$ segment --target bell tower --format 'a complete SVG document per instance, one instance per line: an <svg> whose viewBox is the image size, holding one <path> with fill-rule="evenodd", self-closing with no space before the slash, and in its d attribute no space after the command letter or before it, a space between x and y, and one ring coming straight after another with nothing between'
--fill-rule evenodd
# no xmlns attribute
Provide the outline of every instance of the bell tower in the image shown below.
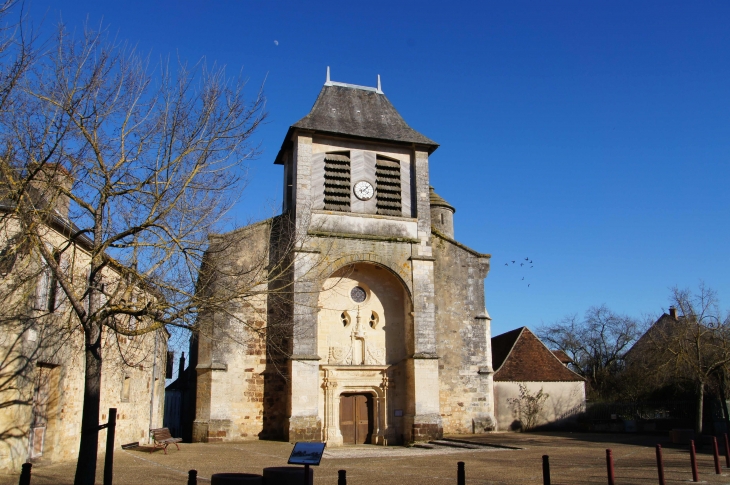
<svg viewBox="0 0 730 485"><path fill-rule="evenodd" d="M433 438L441 434L439 405L434 296L434 260L431 245L431 220L428 165L429 157L438 147L437 143L412 129L395 109L382 90L379 75L377 88L331 81L328 70L326 81L309 114L290 127L274 163L284 165L284 187L283 210L290 213L296 223L297 238L304 241L302 251L316 251L327 241L335 241L327 251L330 259L342 258L353 262L378 260L403 280L409 292L407 315L408 355L398 366L405 387L401 415L396 427L410 440ZM290 363L291 387L291 414L289 422L289 440L305 439L322 426L319 410L320 375L316 364L324 357L317 353L317 311L316 292L295 279L293 283L294 306L299 309L293 313L293 345ZM301 258L295 262L294 274L304 274L315 258Z"/></svg>

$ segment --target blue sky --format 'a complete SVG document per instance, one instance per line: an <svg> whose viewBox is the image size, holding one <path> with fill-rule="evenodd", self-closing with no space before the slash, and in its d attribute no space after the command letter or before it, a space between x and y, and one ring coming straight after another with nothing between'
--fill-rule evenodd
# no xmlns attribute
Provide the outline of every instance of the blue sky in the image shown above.
<svg viewBox="0 0 730 485"><path fill-rule="evenodd" d="M170 55L193 62L203 56L249 78L252 91L265 80L269 121L256 135L264 154L251 164L251 179L234 216L240 221L269 216L280 203L282 169L272 163L288 127L308 113L324 81L326 66L332 66L332 80L374 86L380 73L385 93L411 126L442 145L431 157L431 180L438 193L456 207L456 239L492 257L492 269L486 281L487 308L493 319L493 335L524 325L533 328L604 303L616 311L639 316L667 309L670 286L696 287L701 279L719 292L724 308L730 308L730 29L730 2L587 2L583 1L529 2L371 2L181 1L32 0L27 6L36 28L49 29L61 18L71 27L102 22L114 33L156 58ZM511 266L527 257L534 268Z"/></svg>

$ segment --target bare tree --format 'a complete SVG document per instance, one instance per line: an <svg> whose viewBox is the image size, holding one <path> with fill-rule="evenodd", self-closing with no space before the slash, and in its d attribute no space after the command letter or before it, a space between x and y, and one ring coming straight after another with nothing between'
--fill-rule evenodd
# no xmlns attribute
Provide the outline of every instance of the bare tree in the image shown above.
<svg viewBox="0 0 730 485"><path fill-rule="evenodd" d="M589 308L582 319L575 315L568 316L559 322L538 328L537 332L540 339L547 343L552 349L564 351L573 361L574 370L587 379L595 396L605 397L613 378L622 368L625 353L641 334L641 326L638 320L625 315L618 314L603 306Z"/></svg>
<svg viewBox="0 0 730 485"><path fill-rule="evenodd" d="M676 316L665 315L654 324L637 345L636 359L639 364L662 377L662 382L682 381L692 383L695 388L696 403L695 432L702 433L704 396L710 386L717 384L723 389L730 365L730 313L721 311L716 291L701 283L697 292L676 287L672 288L670 300L677 312Z"/></svg>
<svg viewBox="0 0 730 485"><path fill-rule="evenodd" d="M209 235L222 227L223 217L240 192L245 174L242 163L257 153L250 138L265 117L263 95L259 89L249 101L244 97L244 81L228 79L223 68L208 68L203 62L191 67L181 62L173 71L165 61L154 67L133 49L111 40L102 32L91 29L72 35L61 25L54 40L48 42L42 55L29 56L27 46L20 42L14 51L16 66L4 66L0 96L0 176L7 209L4 217L5 255L36 254L24 285L16 284L16 290L30 291L27 284L37 282L42 266L68 305L74 320L68 324L82 330L85 367L84 406L75 484L93 483L96 467L101 383L103 327L116 334L132 336L152 332L167 325L194 329L199 310L221 305L223 299L251 297L267 287L263 283L273 268L285 272L289 259L283 256L273 265L268 256L239 276L237 285L224 295L195 290ZM88 273L79 278L63 261L82 242L89 259ZM59 219L67 223L66 243L54 248L48 245L48 225ZM22 302L28 298L15 293L15 301ZM5 309L6 320L18 321Z"/></svg>

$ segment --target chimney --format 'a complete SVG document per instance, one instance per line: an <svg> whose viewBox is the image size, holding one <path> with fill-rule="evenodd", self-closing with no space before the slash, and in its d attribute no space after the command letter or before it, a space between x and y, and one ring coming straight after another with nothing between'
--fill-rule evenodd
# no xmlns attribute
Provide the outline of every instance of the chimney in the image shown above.
<svg viewBox="0 0 730 485"><path fill-rule="evenodd" d="M73 184L73 178L69 172L60 164L56 163L46 163L36 174L30 184L37 192L44 204L53 204L53 208L63 219L68 219L70 204L70 198L59 191L58 188L62 187L71 192ZM34 171L39 165L29 167Z"/></svg>
<svg viewBox="0 0 730 485"><path fill-rule="evenodd" d="M669 314L672 319L677 320L678 320L677 316L676 307L672 306L670 306L669 309Z"/></svg>
<svg viewBox="0 0 730 485"><path fill-rule="evenodd" d="M179 360L179 365L178 376L181 376L184 370L185 366L185 355L183 351L182 354Z"/></svg>

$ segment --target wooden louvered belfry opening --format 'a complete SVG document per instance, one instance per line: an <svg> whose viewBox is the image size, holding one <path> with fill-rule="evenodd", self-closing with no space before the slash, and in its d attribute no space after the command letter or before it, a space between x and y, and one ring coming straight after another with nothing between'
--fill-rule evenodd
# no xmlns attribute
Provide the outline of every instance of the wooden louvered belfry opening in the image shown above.
<svg viewBox="0 0 730 485"><path fill-rule="evenodd" d="M378 156L376 160L376 200L377 214L385 215L398 216L402 215L401 195L400 164L398 161Z"/></svg>
<svg viewBox="0 0 730 485"><path fill-rule="evenodd" d="M327 153L325 156L324 209L336 211L350 211L351 171L349 152L342 153Z"/></svg>

